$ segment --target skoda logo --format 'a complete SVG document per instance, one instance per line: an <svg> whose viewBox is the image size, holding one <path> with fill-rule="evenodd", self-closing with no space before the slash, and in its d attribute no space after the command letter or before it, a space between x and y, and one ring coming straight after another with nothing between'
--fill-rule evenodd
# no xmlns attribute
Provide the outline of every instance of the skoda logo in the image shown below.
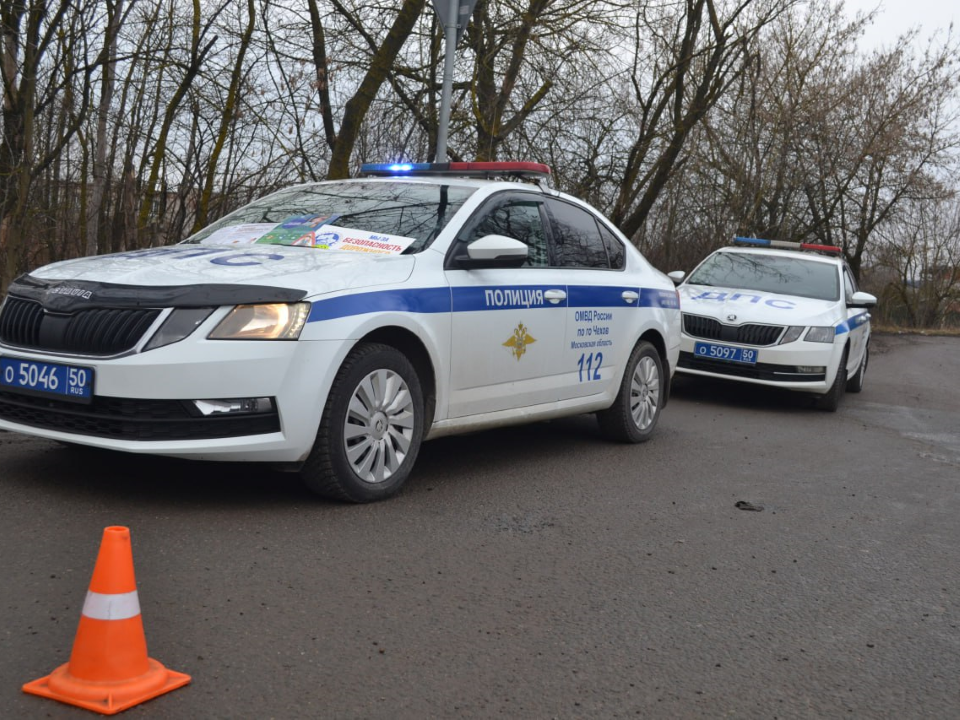
<svg viewBox="0 0 960 720"><path fill-rule="evenodd" d="M731 322L736 320L737 318L736 314L731 313L726 316L727 321Z"/></svg>
<svg viewBox="0 0 960 720"><path fill-rule="evenodd" d="M47 292L48 295L57 295L73 297L78 297L87 300L92 299L92 291L77 287L63 286L56 286L48 289Z"/></svg>

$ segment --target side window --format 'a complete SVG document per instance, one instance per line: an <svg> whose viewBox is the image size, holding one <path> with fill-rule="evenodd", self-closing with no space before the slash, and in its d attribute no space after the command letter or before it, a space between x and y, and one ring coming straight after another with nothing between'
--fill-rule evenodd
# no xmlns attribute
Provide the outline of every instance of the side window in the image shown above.
<svg viewBox="0 0 960 720"><path fill-rule="evenodd" d="M511 198L490 209L481 209L482 216L459 241L468 243L491 234L503 235L521 241L528 245L528 258L522 267L545 267L549 265L546 236L544 231L541 212L541 202L534 200Z"/></svg>
<svg viewBox="0 0 960 720"><path fill-rule="evenodd" d="M856 286L848 269L844 268L843 274L845 290L845 297L849 300L857 290Z"/></svg>
<svg viewBox="0 0 960 720"><path fill-rule="evenodd" d="M602 223L598 223L602 240L606 249L611 268L619 270L623 268L625 264L625 254L622 242L610 231L602 224Z"/></svg>
<svg viewBox="0 0 960 720"><path fill-rule="evenodd" d="M558 200L548 200L547 208L551 217L557 265L564 267L609 268L610 264L597 222L590 213L574 205Z"/></svg>

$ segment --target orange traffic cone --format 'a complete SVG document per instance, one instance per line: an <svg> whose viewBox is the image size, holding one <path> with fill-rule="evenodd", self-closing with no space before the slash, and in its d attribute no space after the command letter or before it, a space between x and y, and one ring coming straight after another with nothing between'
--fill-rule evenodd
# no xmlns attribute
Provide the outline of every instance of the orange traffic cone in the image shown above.
<svg viewBox="0 0 960 720"><path fill-rule="evenodd" d="M129 528L113 526L105 528L94 572L83 608L69 663L56 668L50 675L23 685L24 692L50 698L108 715L112 715L189 683L191 676L166 669L162 664L148 657L135 580Z"/></svg>

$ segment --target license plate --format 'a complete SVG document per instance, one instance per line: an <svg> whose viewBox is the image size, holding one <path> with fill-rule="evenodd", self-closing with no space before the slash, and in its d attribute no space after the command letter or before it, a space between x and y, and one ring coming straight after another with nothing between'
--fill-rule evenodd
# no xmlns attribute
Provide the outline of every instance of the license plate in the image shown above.
<svg viewBox="0 0 960 720"><path fill-rule="evenodd" d="M736 347L716 344L712 343L696 342L694 348L694 352L695 356L704 358L734 362L745 364L756 364L757 358L757 350L749 348Z"/></svg>
<svg viewBox="0 0 960 720"><path fill-rule="evenodd" d="M0 359L0 387L19 392L81 402L91 402L93 393L93 372L91 368L79 367L5 357Z"/></svg>

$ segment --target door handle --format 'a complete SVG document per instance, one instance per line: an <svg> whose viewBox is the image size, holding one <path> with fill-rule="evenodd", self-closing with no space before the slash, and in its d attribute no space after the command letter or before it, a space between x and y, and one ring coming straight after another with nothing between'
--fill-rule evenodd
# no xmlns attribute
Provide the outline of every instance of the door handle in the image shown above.
<svg viewBox="0 0 960 720"><path fill-rule="evenodd" d="M622 299L629 304L634 303L638 301L640 296L638 292L627 290L629 291L624 291L621 295Z"/></svg>
<svg viewBox="0 0 960 720"><path fill-rule="evenodd" d="M566 291L558 289L552 289L544 291L544 297L550 302L554 304L558 304L566 299L567 295Z"/></svg>

